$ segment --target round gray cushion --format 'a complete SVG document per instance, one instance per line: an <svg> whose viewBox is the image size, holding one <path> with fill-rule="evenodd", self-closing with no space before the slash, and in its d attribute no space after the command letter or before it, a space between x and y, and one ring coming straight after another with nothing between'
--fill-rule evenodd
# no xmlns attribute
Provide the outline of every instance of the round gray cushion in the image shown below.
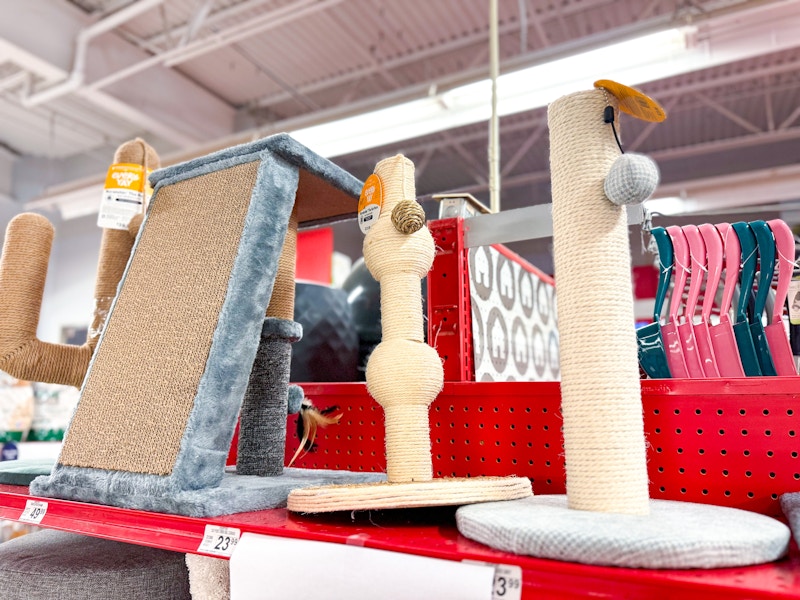
<svg viewBox="0 0 800 600"><path fill-rule="evenodd" d="M462 535L495 548L518 554L589 564L644 568L710 568L740 566L769 562L780 558L787 550L790 534L788 527L776 520L760 514L726 507L661 500L650 500L650 515L641 516L583 511L567 508L567 495L544 495L513 501L478 504L460 507L456 514L458 529Z"/></svg>
<svg viewBox="0 0 800 600"><path fill-rule="evenodd" d="M42 530L0 544L0 597L4 600L106 600L118 598L128 600L191 600L185 554L53 530Z"/></svg>

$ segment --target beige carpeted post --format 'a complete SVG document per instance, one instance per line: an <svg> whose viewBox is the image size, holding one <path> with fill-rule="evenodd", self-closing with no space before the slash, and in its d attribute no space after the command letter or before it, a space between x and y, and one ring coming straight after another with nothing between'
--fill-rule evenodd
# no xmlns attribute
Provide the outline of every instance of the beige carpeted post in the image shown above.
<svg viewBox="0 0 800 600"><path fill-rule="evenodd" d="M76 386L81 385L131 251L136 231L103 229L95 288L95 308L85 344L78 346L41 342L36 336L43 293L53 236L53 227L46 218L35 214L26 213L16 216L8 225L0 266L0 369L20 379ZM146 169L159 167L159 158L153 149L139 138L119 146L113 162L135 163L144 165Z"/></svg>
<svg viewBox="0 0 800 600"><path fill-rule="evenodd" d="M599 89L564 96L549 106L548 116L551 144L551 166L554 258L558 295L562 405L569 508L573 509L631 514L649 514L647 474L631 282L631 268L626 209L611 203L604 193L604 180L619 152L610 125L603 121L603 110L610 101L616 109L616 100Z"/></svg>

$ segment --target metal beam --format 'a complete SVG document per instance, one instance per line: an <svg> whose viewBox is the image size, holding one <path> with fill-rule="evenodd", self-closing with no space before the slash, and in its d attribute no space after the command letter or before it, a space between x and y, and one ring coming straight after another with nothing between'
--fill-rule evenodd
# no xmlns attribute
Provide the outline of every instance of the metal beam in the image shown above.
<svg viewBox="0 0 800 600"><path fill-rule="evenodd" d="M205 18L204 23L207 28L232 18L244 12L252 10L270 2L272 0L244 0L235 4L220 9L211 13ZM154 47L158 47L166 42L171 43L176 39L182 38L186 33L190 26L190 20L185 23L168 29L160 33L144 39L144 42Z"/></svg>
<svg viewBox="0 0 800 600"><path fill-rule="evenodd" d="M649 122L632 143L626 146L628 151L632 152L639 148L644 141L652 132L658 124L657 122ZM675 107L680 99L680 96L675 95L663 107L667 115L669 115L670 111Z"/></svg>
<svg viewBox="0 0 800 600"><path fill-rule="evenodd" d="M146 86L139 80L108 88L99 94L80 85L74 92L95 104L103 110L150 132L185 147L194 146L209 139L229 134L233 131L234 109L180 73L161 67L149 70ZM25 68L48 78L49 82L66 78L72 67L72 58L80 32L92 27L92 19L74 6L60 0L34 0L20 3L13 0L0 0L0 14L14 14L14 19L0 19L0 39L12 43ZM143 57L147 54L111 31L94 40L87 50L85 75L86 81ZM37 64L24 58L32 56L50 72L37 69ZM116 20L103 21L103 28L115 26ZM24 32L37 31L36 37ZM149 93L158 88L159 94ZM122 18L111 15L108 19Z"/></svg>
<svg viewBox="0 0 800 600"><path fill-rule="evenodd" d="M483 215L478 215L464 220L465 247L469 248L474 247L536 239L552 236L552 204L539 204L521 208ZM642 223L645 213L642 205L632 205L622 209L627 211L628 225L637 225Z"/></svg>
<svg viewBox="0 0 800 600"><path fill-rule="evenodd" d="M752 133L761 133L762 129L719 103L713 100L704 94L698 93L693 94L700 102Z"/></svg>
<svg viewBox="0 0 800 600"><path fill-rule="evenodd" d="M536 142L539 140L547 128L546 124L543 120L539 125L528 137L503 168L501 175L504 177L508 175Z"/></svg>

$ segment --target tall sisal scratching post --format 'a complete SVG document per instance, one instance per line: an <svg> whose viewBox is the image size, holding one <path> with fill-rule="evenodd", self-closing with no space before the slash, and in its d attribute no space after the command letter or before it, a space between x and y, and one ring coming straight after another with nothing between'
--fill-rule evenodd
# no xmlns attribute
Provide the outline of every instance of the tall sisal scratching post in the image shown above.
<svg viewBox="0 0 800 600"><path fill-rule="evenodd" d="M548 113L551 141L551 172L554 258L558 293L562 406L569 507L573 509L634 514L649 514L648 485L636 339L633 333L634 315L626 208L610 203L604 192L604 179L620 153L609 127L601 117L607 102L604 92L595 90L563 97L550 105ZM601 312L602 318L588 317Z"/></svg>
<svg viewBox="0 0 800 600"><path fill-rule="evenodd" d="M443 386L443 369L438 353L424 342L422 303L419 282L431 267L434 255L434 242L424 223L424 213L415 200L414 167L410 160L400 155L378 162L375 171L383 190L383 202L377 222L367 233L364 242L365 263L381 287L382 341L371 354L366 371L367 389L384 410L388 483L314 487L292 491L287 502L289 510L301 512L322 512L462 504L527 497L531 494L529 481L523 477L484 477L457 479L433 479L428 408Z"/></svg>
<svg viewBox="0 0 800 600"><path fill-rule="evenodd" d="M582 563L651 568L709 568L753 564L778 559L786 550L790 533L783 524L771 518L741 510L697 504L649 500L633 306L626 211L606 197L604 183L631 155L619 162L620 154L610 125L604 121L604 111L610 103L616 113L617 101L599 89L565 96L549 106L555 276L558 293L563 427L567 473L567 496L541 496L512 502L465 506L456 513L459 531L465 536L506 551Z"/></svg>

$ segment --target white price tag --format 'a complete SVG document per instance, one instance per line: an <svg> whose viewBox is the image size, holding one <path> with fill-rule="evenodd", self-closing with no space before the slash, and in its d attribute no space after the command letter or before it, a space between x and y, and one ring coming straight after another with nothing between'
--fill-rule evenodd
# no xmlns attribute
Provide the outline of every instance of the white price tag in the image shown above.
<svg viewBox="0 0 800 600"><path fill-rule="evenodd" d="M199 552L221 556L230 557L235 549L241 535L240 529L221 526L210 525L206 525L204 532L203 539L198 548Z"/></svg>
<svg viewBox="0 0 800 600"><path fill-rule="evenodd" d="M492 594L492 600L520 600L522 595L522 571L519 566L509 565L496 565Z"/></svg>
<svg viewBox="0 0 800 600"><path fill-rule="evenodd" d="M36 524L40 524L47 511L48 503L43 501L31 500L30 499L26 501L26 505L19 519L20 522L24 522Z"/></svg>
<svg viewBox="0 0 800 600"><path fill-rule="evenodd" d="M800 280L792 279L789 284L788 298L789 306L789 319L791 324L795 325L800 324Z"/></svg>

